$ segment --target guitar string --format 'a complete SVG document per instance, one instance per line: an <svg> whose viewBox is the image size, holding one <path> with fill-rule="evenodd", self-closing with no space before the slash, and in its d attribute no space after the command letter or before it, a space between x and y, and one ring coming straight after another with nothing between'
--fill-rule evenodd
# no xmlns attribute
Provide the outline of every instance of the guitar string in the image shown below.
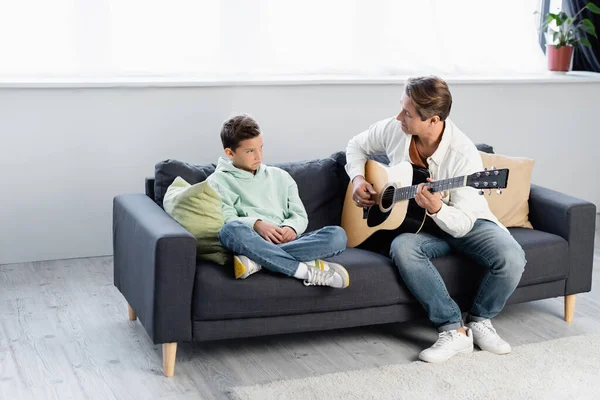
<svg viewBox="0 0 600 400"><path fill-rule="evenodd" d="M443 191L445 186L449 186L445 189L451 189L455 187L449 187L459 184L463 187L462 182L464 182L464 177L458 177L447 180L435 182L431 185L425 185L431 187L436 191L441 188ZM399 188L395 190L391 193L387 193L382 196L382 200L389 200L395 197L395 193L398 191L407 192L414 191L419 185L412 185L405 187Z"/></svg>

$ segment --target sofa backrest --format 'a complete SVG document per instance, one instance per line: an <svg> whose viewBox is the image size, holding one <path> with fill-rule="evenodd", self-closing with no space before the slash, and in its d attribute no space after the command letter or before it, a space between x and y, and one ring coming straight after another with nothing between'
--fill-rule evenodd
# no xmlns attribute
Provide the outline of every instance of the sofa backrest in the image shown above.
<svg viewBox="0 0 600 400"><path fill-rule="evenodd" d="M345 153L339 152L327 158L305 161L299 161L271 164L288 172L297 183L300 195L308 215L309 223L307 230L311 231L329 225L340 225L341 219L341 212L346 189L348 182L348 178L342 165L338 163L339 156ZM162 203L167 190L176 177L180 176L190 184L200 183L213 173L215 169L215 164L196 165L170 159L155 164L155 180L148 179L146 185L146 192L156 203L162 207Z"/></svg>
<svg viewBox="0 0 600 400"><path fill-rule="evenodd" d="M271 165L284 169L288 172L297 183L300 195L308 215L309 221L307 231L315 230L328 225L340 225L344 199L349 182L349 178L345 171L346 159L345 152L340 151L326 158L306 161L296 161ZM176 160L169 159L155 164L155 179L148 178L146 182L146 194L154 199L156 203L162 207L164 196L168 188L177 176L181 176L185 180L192 185L204 181L215 169L215 164L196 165ZM493 153L493 147L483 144L476 144L478 149L485 152ZM371 158L386 165L390 162L385 155L379 155Z"/></svg>

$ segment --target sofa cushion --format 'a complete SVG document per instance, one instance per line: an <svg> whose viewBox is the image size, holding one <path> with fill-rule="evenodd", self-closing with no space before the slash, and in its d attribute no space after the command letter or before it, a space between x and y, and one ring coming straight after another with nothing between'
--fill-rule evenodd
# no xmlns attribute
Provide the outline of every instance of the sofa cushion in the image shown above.
<svg viewBox="0 0 600 400"><path fill-rule="evenodd" d="M223 265L229 260L229 253L221 245L218 234L223 225L224 221L221 209L221 199L219 195L206 181L191 185L178 176L167 190L163 202L165 211L197 239L197 258L210 261Z"/></svg>
<svg viewBox="0 0 600 400"><path fill-rule="evenodd" d="M178 176L185 180L188 184L193 185L204 181L208 176L214 172L216 165L214 164L196 165L176 160L168 159L155 164L154 199L159 206L163 207L163 200L168 188Z"/></svg>
<svg viewBox="0 0 600 400"><path fill-rule="evenodd" d="M494 152L493 146L483 143L477 143L475 145L478 150L485 153L493 154Z"/></svg>
<svg viewBox="0 0 600 400"><path fill-rule="evenodd" d="M398 272L390 259L382 255L365 250L349 248L342 254L331 259L347 267L350 275L350 286L342 290L324 287L304 287L301 281L263 270L244 280L234 280L232 268L223 268L211 263L202 263L197 266L193 304L193 320L211 320L284 315L343 310L385 305L415 303L415 299L400 280ZM523 286L566 279L567 274L568 245L566 241L558 236L535 230L511 227L510 231L526 252L527 264L519 286ZM486 270L467 258L453 254L445 257L436 258L432 261L445 282L452 297L474 296Z"/></svg>
<svg viewBox="0 0 600 400"><path fill-rule="evenodd" d="M508 184L501 196L484 196L487 201L492 212L505 227L516 227L533 228L528 218L529 212L529 198L531 183L531 177L534 164L534 160L528 158L518 157L512 157L495 154L488 154L480 152L483 164L483 166L489 169L493 167L500 168L509 168L509 175Z"/></svg>
<svg viewBox="0 0 600 400"><path fill-rule="evenodd" d="M522 286L564 279L568 276L569 268L569 244L565 239L557 235L533 229L521 228L509 228L509 231L525 251L527 263L520 284Z"/></svg>
<svg viewBox="0 0 600 400"><path fill-rule="evenodd" d="M541 283L557 281L566 279L568 272L568 243L559 236L540 231L523 228L513 228L508 229L525 251L527 263L523 274L519 283L519 287ZM468 295L473 297L478 290L481 279L485 276L486 270L470 259L452 254L454 255L436 258L432 261L445 282L451 296L455 297Z"/></svg>
<svg viewBox="0 0 600 400"><path fill-rule="evenodd" d="M340 177L340 167L333 158L324 158L315 160L272 164L288 172L298 185L299 194L308 215L308 224L307 231L312 231L330 225L340 225L342 208L347 183L342 182L344 176Z"/></svg>
<svg viewBox="0 0 600 400"><path fill-rule="evenodd" d="M327 287L306 287L301 280L274 273L264 269L244 280L234 280L232 268L223 268L211 263L203 263L198 265L196 274L193 304L193 320L211 320L300 314L315 312L334 311L393 304L411 301L412 296L398 284L398 274L390 259L368 251L350 248L340 255L331 259L344 265L351 275L351 285L343 290Z"/></svg>

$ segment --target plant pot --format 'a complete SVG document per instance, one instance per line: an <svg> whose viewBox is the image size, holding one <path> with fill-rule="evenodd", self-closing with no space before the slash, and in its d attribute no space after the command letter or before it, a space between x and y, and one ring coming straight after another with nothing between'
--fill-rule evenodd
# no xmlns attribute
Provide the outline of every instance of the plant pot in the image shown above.
<svg viewBox="0 0 600 400"><path fill-rule="evenodd" d="M573 46L568 45L566 46L562 46L557 49L555 45L548 45L547 47L548 69L551 71L558 71L565 72L570 70L573 53Z"/></svg>

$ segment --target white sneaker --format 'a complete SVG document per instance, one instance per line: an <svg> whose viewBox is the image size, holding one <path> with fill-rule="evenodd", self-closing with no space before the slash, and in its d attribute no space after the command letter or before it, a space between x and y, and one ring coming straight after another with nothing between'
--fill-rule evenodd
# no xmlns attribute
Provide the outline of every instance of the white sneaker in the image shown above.
<svg viewBox="0 0 600 400"><path fill-rule="evenodd" d="M338 288L345 288L349 286L350 282L350 278L348 272L342 265L321 260L317 260L305 263L308 267L307 273L308 277L304 281L304 286L328 286Z"/></svg>
<svg viewBox="0 0 600 400"><path fill-rule="evenodd" d="M419 358L426 362L435 363L445 361L458 354L465 353L471 353L473 350L473 335L470 329L466 329L467 335L461 333L455 330L440 332L438 340L429 348L424 350L419 354Z"/></svg>
<svg viewBox="0 0 600 400"><path fill-rule="evenodd" d="M488 351L492 353L500 355L503 354L507 354L511 352L511 346L498 335L494 327L493 327L490 318L479 322L473 321L468 323L467 326L473 331L474 343L476 345L482 350Z"/></svg>
<svg viewBox="0 0 600 400"><path fill-rule="evenodd" d="M244 279L253 274L259 271L262 267L258 264L245 256L237 255L234 258L234 271L236 279Z"/></svg>

